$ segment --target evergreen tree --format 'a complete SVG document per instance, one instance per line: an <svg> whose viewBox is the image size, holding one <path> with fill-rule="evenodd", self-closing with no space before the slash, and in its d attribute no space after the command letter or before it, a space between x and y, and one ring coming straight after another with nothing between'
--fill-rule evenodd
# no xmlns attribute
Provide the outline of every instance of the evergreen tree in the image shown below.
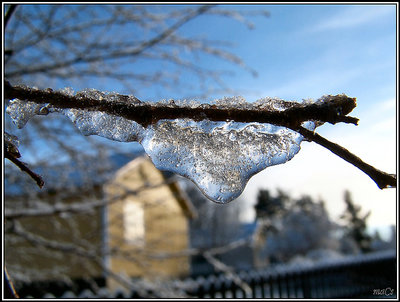
<svg viewBox="0 0 400 302"><path fill-rule="evenodd" d="M367 220L370 214L370 211L364 215L361 212L361 207L355 204L349 191L346 190L344 194L344 200L347 207L345 211L341 217L346 223L346 235L355 241L360 250L364 253L371 251L372 238L367 232Z"/></svg>

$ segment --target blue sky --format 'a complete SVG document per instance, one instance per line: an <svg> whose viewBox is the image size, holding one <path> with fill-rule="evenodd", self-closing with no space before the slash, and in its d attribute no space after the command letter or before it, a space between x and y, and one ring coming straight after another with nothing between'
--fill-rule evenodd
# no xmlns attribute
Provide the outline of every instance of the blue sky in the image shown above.
<svg viewBox="0 0 400 302"><path fill-rule="evenodd" d="M324 125L317 129L321 135L345 147L365 161L389 173L396 173L396 6L392 5L261 5L259 9L267 9L271 14L269 18L252 18L256 28L250 30L234 20L197 18L182 29L186 33L205 35L211 39L223 38L233 43L233 51L250 67L257 71L258 77L254 78L251 73L238 69L235 76L225 78L226 82L238 90L249 102L267 96L283 98L287 100L316 99L323 95L344 93L357 99L357 108L350 114L360 119L359 126L349 125ZM396 223L396 189L380 190L371 179L355 167L318 145L304 142L300 152L290 162L265 169L250 180L242 197L250 203L254 203L259 188L267 188L273 191L277 188L285 189L295 195L309 194L325 200L331 216L337 218L344 209L343 195L345 189L349 189L355 202L361 205L365 212L371 210L369 222L372 226L378 227ZM228 7L239 10L256 9L256 5L234 5ZM253 212L249 211L246 215L247 219L252 219Z"/></svg>
<svg viewBox="0 0 400 302"><path fill-rule="evenodd" d="M256 78L248 70L214 58L201 56L197 58L202 65L211 68L233 70L235 74L224 77L225 84L250 101L269 96L289 100L316 99L323 95L344 93L357 99L357 108L350 114L360 119L359 126L349 125L324 125L318 128L318 133L345 147L365 161L389 173L396 173L396 105L396 5L245 5L220 6L240 11L262 9L270 11L270 18L258 16L248 17L256 26L251 30L238 21L218 16L201 16L184 25L179 31L184 35L200 37L218 41L228 41L232 44L228 49L243 60L246 65L258 73ZM343 193L346 188L352 192L354 201L362 205L364 211L372 210L369 221L371 225L378 226L396 223L396 189L379 190L371 179L358 169L316 144L304 142L298 155L285 164L268 168L253 177L248 184L242 196L251 206L254 202L259 188L274 190L278 188L285 189L293 195L309 194L315 197L324 199L331 214L335 218L344 210ZM193 92L185 89L168 90L140 87L135 95L143 100L156 100L160 98L176 98ZM72 86L76 91L83 88L91 88L128 93L111 81L105 82L82 83L83 87L76 87L67 81L64 86ZM140 68L144 71L153 67L145 62L130 68ZM187 82L196 80L192 75L184 73ZM249 210L244 219L252 219L253 212ZM215 99L229 94L215 94ZM160 9L169 9L164 6Z"/></svg>
<svg viewBox="0 0 400 302"><path fill-rule="evenodd" d="M251 101L266 96L274 96L289 100L300 100L304 98L317 98L325 94L345 93L352 97L357 97L357 108L350 114L360 119L359 126L347 125L324 125L317 129L319 133L329 139L342 145L369 163L387 172L396 174L396 7L385 5L274 5L262 7L268 9L271 14L270 18L257 20L255 29L247 33L234 27L229 30L236 33L232 37L237 45L238 52L247 64L256 69L259 74L256 79L245 73L230 80L232 85L245 91L242 95ZM254 200L259 187L274 190L278 187L285 189L295 195L310 194L325 200L332 216L336 217L344 210L343 191L348 188L352 193L354 201L362 205L364 211L372 210L369 222L374 226L396 223L396 189L379 190L373 181L361 171L316 144L303 143L301 152L291 161L283 165L268 168L251 179L243 195L248 200ZM227 27L220 26L222 30L228 31Z"/></svg>

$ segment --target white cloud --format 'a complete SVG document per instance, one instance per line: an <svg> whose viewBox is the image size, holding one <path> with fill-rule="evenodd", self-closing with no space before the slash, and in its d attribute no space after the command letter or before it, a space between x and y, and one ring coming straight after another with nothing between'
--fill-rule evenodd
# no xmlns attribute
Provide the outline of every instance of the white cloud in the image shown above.
<svg viewBox="0 0 400 302"><path fill-rule="evenodd" d="M343 86L340 84L348 81L357 76L357 71L349 71L341 73L339 78L338 73L327 71L317 73L310 73L301 75L292 80L287 81L279 87L277 87L268 91L268 95L276 97L285 98L289 97L290 99L298 97L307 98L312 97L317 98L325 94L330 94L343 93L343 91L336 91L338 87ZM309 94L313 92L313 96Z"/></svg>
<svg viewBox="0 0 400 302"><path fill-rule="evenodd" d="M355 50L344 51L340 46L333 46L318 53L309 61L299 62L299 65L293 68L291 73L284 78L278 74L277 78L282 77L280 80L280 85L266 89L264 84L263 88L264 94L272 97L289 98L298 98L299 96L304 98L313 97L319 97L325 94L330 94L345 93L350 90L359 89L365 89L366 82L369 81L372 75L386 71L388 69L382 69L382 61L370 62L364 64L352 63L352 58L357 56Z"/></svg>
<svg viewBox="0 0 400 302"><path fill-rule="evenodd" d="M395 117L396 113L396 99L394 98L389 98L389 99L381 101L377 100L372 103L373 110L370 108L360 113L365 117L363 118L367 120L370 121L376 120L378 116L381 120L381 116L388 116Z"/></svg>
<svg viewBox="0 0 400 302"><path fill-rule="evenodd" d="M317 32L347 28L363 25L386 17L394 12L396 6L389 6L385 5L381 6L360 6L358 5L349 7L344 11L332 16L325 19L318 24L310 28L308 32Z"/></svg>

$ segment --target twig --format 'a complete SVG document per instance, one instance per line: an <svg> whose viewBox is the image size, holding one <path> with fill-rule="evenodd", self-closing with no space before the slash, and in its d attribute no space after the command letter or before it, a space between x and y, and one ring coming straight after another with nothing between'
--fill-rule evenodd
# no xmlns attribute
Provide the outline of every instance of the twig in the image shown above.
<svg viewBox="0 0 400 302"><path fill-rule="evenodd" d="M146 290L138 286L128 278L123 277L122 275L114 272L105 264L103 258L99 256L96 250L90 251L82 247L75 244L63 243L56 241L49 240L44 238L28 232L23 227L18 221L13 221L12 231L13 233L23 238L27 241L34 245L41 246L54 250L77 255L84 258L89 259L95 262L98 266L102 268L103 272L113 278L122 285L128 289L133 289L139 293L143 297L153 298Z"/></svg>
<svg viewBox="0 0 400 302"><path fill-rule="evenodd" d="M201 255L205 252L209 252L211 255L222 254L248 244L251 242L251 235L247 238L241 239L234 241L222 246L207 248L208 249L200 248L192 248L176 252L148 252L147 255L150 258L155 259L159 259L176 258L186 256L190 256Z"/></svg>
<svg viewBox="0 0 400 302"><path fill-rule="evenodd" d="M252 238L250 235L248 238L245 238L234 241L222 246L205 249L199 248L193 248L177 252L155 253L149 253L145 254L150 258L157 259L176 258L175 257L189 256L202 255L216 270L224 273L226 277L230 279L234 282L245 291L247 296L251 295L251 289L248 284L241 279L239 275L235 272L233 268L225 264L221 261L216 258L215 255L222 254L240 247L249 244Z"/></svg>
<svg viewBox="0 0 400 302"><path fill-rule="evenodd" d="M8 220L13 219L17 219L25 217L35 217L52 216L66 213L73 214L78 214L87 212L92 211L96 209L101 207L108 206L116 202L118 202L129 196L135 196L144 190L154 189L162 186L167 185L176 181L174 178L169 178L169 179L153 185L146 184L134 190L128 188L123 186L119 186L124 192L115 196L111 198L104 199L97 201L85 201L80 203L72 204L55 204L46 208L42 207L38 208L31 208L5 209L5 216Z"/></svg>
<svg viewBox="0 0 400 302"><path fill-rule="evenodd" d="M36 181L37 185L41 188L44 186L44 182L40 175L37 174L28 168L26 164L20 161L9 152L6 149L4 152L4 157L8 159L12 162L24 172L26 172L30 177Z"/></svg>
<svg viewBox="0 0 400 302"><path fill-rule="evenodd" d="M132 50L123 48L116 51L106 52L102 55L97 55L89 56L80 54L70 59L63 61L26 69L25 68L24 73L32 73L47 72L58 69L67 67L76 64L84 62L87 63L92 63L111 59L137 56L152 47L158 44L167 38L178 29L191 20L211 9L214 5L203 5L192 11L185 16L150 40L145 41ZM20 71L8 72L8 77L14 77L19 75Z"/></svg>
<svg viewBox="0 0 400 302"><path fill-rule="evenodd" d="M11 17L15 10L18 5L14 4L13 4L11 5L10 5L9 9L8 9L4 18L4 29L6 28L8 23L11 18Z"/></svg>
<svg viewBox="0 0 400 302"><path fill-rule="evenodd" d="M369 176L377 185L380 189L389 188L395 188L397 183L397 179L396 175L387 173L377 169L361 160L361 159L343 147L326 139L318 134L314 132L308 130L300 126L296 131L302 135L309 140L314 142L326 148L346 161L352 164L361 170Z"/></svg>
<svg viewBox="0 0 400 302"><path fill-rule="evenodd" d="M252 291L249 285L244 281L236 274L232 268L226 265L209 252L204 252L203 255L205 259L219 271L223 272L224 274L240 287L245 291L246 295L247 296L251 296Z"/></svg>

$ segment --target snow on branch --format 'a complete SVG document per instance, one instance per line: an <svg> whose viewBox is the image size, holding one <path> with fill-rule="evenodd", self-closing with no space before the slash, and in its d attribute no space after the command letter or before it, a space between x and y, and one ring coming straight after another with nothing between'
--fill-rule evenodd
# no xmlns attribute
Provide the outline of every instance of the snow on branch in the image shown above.
<svg viewBox="0 0 400 302"><path fill-rule="evenodd" d="M46 115L53 112L61 113L69 117L84 135L97 135L122 142L139 141L150 156L158 169L170 171L189 178L198 185L205 195L214 201L224 203L231 201L240 195L250 177L269 166L285 163L300 151L300 144L304 139L316 142L360 169L373 179L379 188L396 187L396 176L381 171L365 163L346 149L331 142L315 133L315 128L326 122L333 124L341 122L357 125L358 119L347 115L356 107L356 99L343 94L334 96L326 95L315 101L292 102L274 98L264 98L250 104L240 97L219 99L210 104L195 101L165 100L157 103L141 101L135 97L113 93L105 93L90 88L74 94L71 90L57 91L19 86L12 86L7 80L4 84L6 98L12 100L6 110L20 129L35 115Z"/></svg>
<svg viewBox="0 0 400 302"><path fill-rule="evenodd" d="M322 97L320 102L312 103L303 103L290 102L277 99L269 99L270 103L263 102L253 105L249 103L241 108L234 103L222 105L193 103L185 105L178 105L177 101L171 100L166 103L153 103L143 102L133 96L111 94L107 97L99 91L91 90L92 94L78 93L74 96L48 89L44 90L20 86L13 86L6 80L5 85L6 98L25 100L41 104L46 103L57 108L65 108L83 109L102 112L123 117L136 122L144 127L154 124L163 119L189 118L196 121L207 119L211 121L225 121L230 120L247 123L255 122L266 123L293 128L299 127L304 122L312 120L334 124L341 122L350 123L357 125L359 119L347 116L356 106L356 99L342 95Z"/></svg>

